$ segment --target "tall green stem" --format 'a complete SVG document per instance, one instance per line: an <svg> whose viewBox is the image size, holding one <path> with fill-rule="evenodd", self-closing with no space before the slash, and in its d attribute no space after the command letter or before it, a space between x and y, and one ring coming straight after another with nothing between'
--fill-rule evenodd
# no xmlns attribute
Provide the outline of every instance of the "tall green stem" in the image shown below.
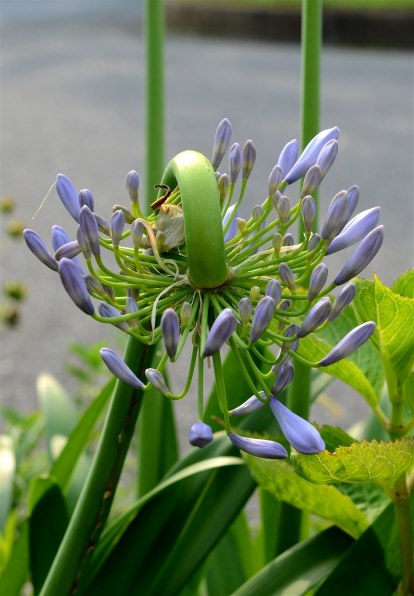
<svg viewBox="0 0 414 596"><path fill-rule="evenodd" d="M94 548L108 516L142 402L142 391L134 389L118 380L90 472L64 537L41 592L41 596L65 596L75 592L84 565ZM144 378L144 371L151 363L154 348L145 346L130 336L126 349L125 362L140 378Z"/></svg>
<svg viewBox="0 0 414 596"><path fill-rule="evenodd" d="M395 508L397 523L399 530L402 571L402 579L399 592L403 595L414 594L414 560L412 523L410 509L410 495L407 486L406 474L403 474L397 481L394 488L394 493L392 496Z"/></svg>

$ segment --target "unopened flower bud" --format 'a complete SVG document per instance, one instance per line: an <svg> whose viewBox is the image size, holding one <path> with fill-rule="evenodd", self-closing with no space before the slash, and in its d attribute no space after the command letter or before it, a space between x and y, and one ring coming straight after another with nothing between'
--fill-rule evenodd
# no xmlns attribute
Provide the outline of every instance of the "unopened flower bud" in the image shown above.
<svg viewBox="0 0 414 596"><path fill-rule="evenodd" d="M130 229L133 242L135 248L139 248L144 234L145 228L142 222L137 220L135 220L131 225Z"/></svg>
<svg viewBox="0 0 414 596"><path fill-rule="evenodd" d="M250 300L246 297L243 297L239 302L238 306L238 310L240 317L242 321L242 324L246 326L249 322L252 311L252 305Z"/></svg>
<svg viewBox="0 0 414 596"><path fill-rule="evenodd" d="M324 177L333 163L337 155L338 151L338 141L335 139L330 139L322 148L317 159L316 163L320 168L322 174L322 178Z"/></svg>
<svg viewBox="0 0 414 596"><path fill-rule="evenodd" d="M363 211L357 215L348 222L338 236L333 239L326 252L327 255L332 254L356 243L360 241L372 231L378 223L380 215L380 206Z"/></svg>
<svg viewBox="0 0 414 596"><path fill-rule="evenodd" d="M283 238L283 246L285 247L294 246L295 242L293 235L290 233L286 233Z"/></svg>
<svg viewBox="0 0 414 596"><path fill-rule="evenodd" d="M134 169L127 174L126 181L126 188L129 195L132 203L136 204L138 201L139 182L139 178L138 174Z"/></svg>
<svg viewBox="0 0 414 596"><path fill-rule="evenodd" d="M88 292L91 294L95 294L101 298L105 298L106 296L105 291L102 284L96 278L89 274L84 277L84 279Z"/></svg>
<svg viewBox="0 0 414 596"><path fill-rule="evenodd" d="M101 348L100 353L102 359L112 374L124 383L134 388L139 390L143 389L144 385L140 380L119 356L113 351L108 348Z"/></svg>
<svg viewBox="0 0 414 596"><path fill-rule="evenodd" d="M163 336L164 343L167 354L173 360L176 355L180 334L180 323L179 318L174 309L168 307L164 312L161 318L161 332Z"/></svg>
<svg viewBox="0 0 414 596"><path fill-rule="evenodd" d="M283 236L279 233L277 232L273 235L272 240L272 244L274 252L275 252L275 256L279 256L281 248L283 245Z"/></svg>
<svg viewBox="0 0 414 596"><path fill-rule="evenodd" d="M264 213L263 208L259 205L255 205L252 211L252 219L256 221L257 221L262 217Z"/></svg>
<svg viewBox="0 0 414 596"><path fill-rule="evenodd" d="M309 455L319 453L325 449L325 444L316 428L311 424L296 414L292 412L277 399L271 396L270 401L270 406L284 435L292 447L300 453Z"/></svg>
<svg viewBox="0 0 414 596"><path fill-rule="evenodd" d="M111 305L104 302L101 302L98 307L99 313L102 317L107 318L111 318L120 317L121 315L120 311ZM124 331L128 331L129 328L127 323L124 321L117 322L111 323L118 328Z"/></svg>
<svg viewBox="0 0 414 596"><path fill-rule="evenodd" d="M282 459L288 457L288 453L282 445L276 442L268 440L250 438L241 436L234 433L230 433L229 438L234 445L241 450L249 454L266 459Z"/></svg>
<svg viewBox="0 0 414 596"><path fill-rule="evenodd" d="M230 149L229 154L229 159L230 181L233 185L235 183L238 177L242 164L242 151L241 147L239 143L234 143Z"/></svg>
<svg viewBox="0 0 414 596"><path fill-rule="evenodd" d="M292 324L288 326L284 333L284 337L287 338L291 338L296 337L299 330L299 325L295 323L292 323ZM294 345L297 341L285 341L282 346L281 349L282 353L286 353L287 351L292 350L294 351Z"/></svg>
<svg viewBox="0 0 414 596"><path fill-rule="evenodd" d="M322 238L328 242L330 242L339 232L345 225L348 212L348 196L346 191L339 191L333 198L329 206L321 234Z"/></svg>
<svg viewBox="0 0 414 596"><path fill-rule="evenodd" d="M280 311L281 310L284 311L288 311L292 305L292 301L288 299L283 299L279 306Z"/></svg>
<svg viewBox="0 0 414 596"><path fill-rule="evenodd" d="M301 198L307 195L311 195L318 187L322 181L323 177L320 167L316 163L308 170L304 178L302 191L301 194Z"/></svg>
<svg viewBox="0 0 414 596"><path fill-rule="evenodd" d="M77 241L71 241L65 244L64 244L57 249L55 253L54 257L58 262L62 258L67 258L71 259L76 256L82 251Z"/></svg>
<svg viewBox="0 0 414 596"><path fill-rule="evenodd" d="M236 218L238 229L240 233L244 233L246 231L247 227L247 222L245 219L241 218Z"/></svg>
<svg viewBox="0 0 414 596"><path fill-rule="evenodd" d="M139 309L138 305L135 299L131 296L127 296L126 300L125 309L125 313L127 314L138 313ZM134 326L137 326L139 322L137 317L135 318L128 321L128 322Z"/></svg>
<svg viewBox="0 0 414 596"><path fill-rule="evenodd" d="M280 300L282 294L282 290L280 282L277 280L272 279L268 283L266 287L265 294L272 297L275 303L276 306Z"/></svg>
<svg viewBox="0 0 414 596"><path fill-rule="evenodd" d="M274 197L280 184L282 180L282 169L279 165L275 165L272 170L269 176L268 183L268 193L269 197Z"/></svg>
<svg viewBox="0 0 414 596"><path fill-rule="evenodd" d="M237 218L234 216L225 234L224 241L227 242L233 238L236 234L238 229ZM222 221L223 229L229 220L232 216L236 205L231 205L226 211Z"/></svg>
<svg viewBox="0 0 414 596"><path fill-rule="evenodd" d="M118 210L113 213L110 223L110 228L113 245L116 249L119 245L121 238L125 225L125 216L122 210Z"/></svg>
<svg viewBox="0 0 414 596"><path fill-rule="evenodd" d="M56 261L49 252L46 245L43 240L38 233L33 230L27 228L23 231L23 235L26 243L28 247L31 251L41 262L54 271L58 271L58 265Z"/></svg>
<svg viewBox="0 0 414 596"><path fill-rule="evenodd" d="M329 321L332 321L339 316L344 309L351 303L354 298L356 291L355 286L352 282L348 282L341 290L336 297L333 304L331 313L328 318Z"/></svg>
<svg viewBox="0 0 414 596"><path fill-rule="evenodd" d="M250 299L253 302L257 301L259 299L260 295L260 288L257 286L252 286L249 291Z"/></svg>
<svg viewBox="0 0 414 596"><path fill-rule="evenodd" d="M291 362L287 361L284 365L282 365L279 369L275 380L273 384L271 392L273 396L277 396L285 390L292 380L295 372L294 368Z"/></svg>
<svg viewBox="0 0 414 596"><path fill-rule="evenodd" d="M202 421L198 421L192 425L189 431L189 443L193 446L202 448L204 447L213 441L213 433L211 427Z"/></svg>
<svg viewBox="0 0 414 596"><path fill-rule="evenodd" d="M213 149L213 153L211 162L214 170L216 170L221 162L224 155L229 145L231 137L232 130L230 121L225 117L219 124L216 131L215 136Z"/></svg>
<svg viewBox="0 0 414 596"><path fill-rule="evenodd" d="M359 187L356 185L354 185L347 189L348 199L348 204L346 216L346 221L348 221L355 210L359 200Z"/></svg>
<svg viewBox="0 0 414 596"><path fill-rule="evenodd" d="M282 224L286 224L288 222L289 218L290 211L291 205L290 207L290 202L287 196L281 196L279 201L278 203L277 210L279 217L280 221Z"/></svg>
<svg viewBox="0 0 414 596"><path fill-rule="evenodd" d="M189 321L192 315L192 307L190 303L186 301L182 304L180 311L180 322L182 327L185 327Z"/></svg>
<svg viewBox="0 0 414 596"><path fill-rule="evenodd" d="M371 336L374 331L376 326L374 322L369 321L353 329L319 362L319 366L328 366L335 363L349 355L362 345Z"/></svg>
<svg viewBox="0 0 414 596"><path fill-rule="evenodd" d="M377 253L382 244L383 238L383 226L379 226L373 230L363 239L334 280L335 285L342 285L357 275L370 263Z"/></svg>
<svg viewBox="0 0 414 596"><path fill-rule="evenodd" d="M253 395L240 405L230 411L229 410L229 414L234 417L240 417L251 413L256 411L264 406L266 402L259 399L254 395ZM262 390L259 394L265 401L266 397Z"/></svg>
<svg viewBox="0 0 414 596"><path fill-rule="evenodd" d="M242 176L243 180L247 180L251 173L255 163L256 157L256 150L251 140L247 140L243 148L243 163Z"/></svg>
<svg viewBox="0 0 414 596"><path fill-rule="evenodd" d="M283 262L279 266L279 276L281 280L284 284L290 291L295 292L296 288L295 280L295 276L293 272L287 263Z"/></svg>
<svg viewBox="0 0 414 596"><path fill-rule="evenodd" d="M237 319L231 308L225 308L218 316L211 327L211 328L207 337L203 353L203 357L210 356L221 349L221 348L231 336L237 327Z"/></svg>
<svg viewBox="0 0 414 596"><path fill-rule="evenodd" d="M58 195L62 202L64 206L70 214L77 222L79 221L80 209L78 193L77 192L69 178L63 174L58 174L56 178L56 188Z"/></svg>
<svg viewBox="0 0 414 596"><path fill-rule="evenodd" d="M164 395L170 395L170 392L167 386L164 378L161 372L156 369L152 368L148 368L145 370L145 374L148 380L153 386L157 390Z"/></svg>
<svg viewBox="0 0 414 596"><path fill-rule="evenodd" d="M316 233L313 233L308 242L308 246L307 247L309 251L314 251L312 250L316 249L320 242L321 238L320 234Z"/></svg>
<svg viewBox="0 0 414 596"><path fill-rule="evenodd" d="M71 239L64 229L58 225L54 225L52 228L52 244L54 251L57 251L62 245L66 244L71 241Z"/></svg>
<svg viewBox="0 0 414 596"><path fill-rule="evenodd" d="M309 195L304 197L301 203L301 213L304 225L305 232L309 233L312 231L312 227L315 219L316 213L316 207L314 199Z"/></svg>
<svg viewBox="0 0 414 596"><path fill-rule="evenodd" d="M80 212L79 221L80 226L85 238L87 241L94 256L99 256L100 254L99 232L97 223L93 213L89 209L86 205L82 207Z"/></svg>
<svg viewBox="0 0 414 596"><path fill-rule="evenodd" d="M94 215L99 231L103 233L108 236L110 236L110 229L109 224L105 218L96 213L92 214Z"/></svg>
<svg viewBox="0 0 414 596"><path fill-rule="evenodd" d="M250 335L249 339L250 343L255 343L259 339L262 334L267 328L271 321L275 308L275 302L271 296L267 295L262 298L258 303L255 309Z"/></svg>
<svg viewBox="0 0 414 596"><path fill-rule="evenodd" d="M300 338L304 337L312 332L326 321L332 309L331 301L329 297L324 297L317 302L310 310L306 316L297 334L297 337Z"/></svg>
<svg viewBox="0 0 414 596"><path fill-rule="evenodd" d="M113 213L119 210L122 211L125 217L125 222L131 225L135 218L133 214L125 207L121 205L117 204L115 204L112 208Z"/></svg>
<svg viewBox="0 0 414 596"><path fill-rule="evenodd" d="M77 241L81 249L83 255L86 260L90 259L92 254L91 251L89 243L85 237L80 225L78 225L77 230Z"/></svg>
<svg viewBox="0 0 414 596"><path fill-rule="evenodd" d="M230 180L229 175L225 173L221 175L220 176L217 183L221 202L223 203L224 200L228 192L230 184Z"/></svg>
<svg viewBox="0 0 414 596"><path fill-rule="evenodd" d="M286 177L287 174L291 169L297 160L298 156L299 149L298 140L294 139L286 144L282 150L278 159L277 164L281 168L282 172L282 177Z"/></svg>
<svg viewBox="0 0 414 596"><path fill-rule="evenodd" d="M76 264L71 259L63 258L59 263L59 272L62 283L65 289L75 304L84 312L89 315L94 314L94 308L89 296L85 281Z"/></svg>
<svg viewBox="0 0 414 596"><path fill-rule="evenodd" d="M317 296L322 289L327 279L328 274L328 270L327 266L323 263L319 263L313 270L310 279L309 284L308 295L307 297L309 301L313 301Z"/></svg>
<svg viewBox="0 0 414 596"><path fill-rule="evenodd" d="M302 177L316 162L322 148L330 139L338 139L339 133L339 129L335 126L334 128L323 130L311 140L305 148L297 161L288 173L284 178L287 183L290 184Z"/></svg>
<svg viewBox="0 0 414 596"><path fill-rule="evenodd" d="M84 205L85 205L89 207L89 208L93 213L94 209L94 199L92 193L89 189L84 189L79 192L79 204L81 209Z"/></svg>

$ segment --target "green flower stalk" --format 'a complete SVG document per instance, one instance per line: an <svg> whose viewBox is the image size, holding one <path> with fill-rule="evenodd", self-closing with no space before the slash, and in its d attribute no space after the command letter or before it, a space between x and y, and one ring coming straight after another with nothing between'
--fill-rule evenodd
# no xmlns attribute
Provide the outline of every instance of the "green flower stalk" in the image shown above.
<svg viewBox="0 0 414 596"><path fill-rule="evenodd" d="M354 187L336 194L328 208L321 235L312 230L315 212L313 193L317 185L311 182L296 202L292 193L287 194L289 185L301 177L310 180L316 167L325 176L337 153L339 131L336 127L319 132L298 157L296 140L287 143L269 177L269 195L254 207L250 217L240 218L247 183L256 159L256 152L251 139L243 145L234 142L229 151L229 174L216 172L230 145L231 123L225 118L219 125L215 137L212 161L197 151L183 151L170 161L159 184L159 192L152 204L152 213L144 216L138 195L139 179L135 171L128 172L126 186L130 200L130 206L115 205L109 223L95 213L92 195L85 188L79 195L67 177L58 175L55 187L64 205L78 223L76 242L60 243L53 259L46 245L33 231L25 231L25 239L32 252L51 269L58 269L65 289L78 307L99 322L114 325L143 344L152 345L162 340L166 350L156 369L147 369L147 385L122 364L113 352L104 350L102 355L110 370L125 383L145 389L152 384L170 399L182 399L187 393L197 369L199 377L198 422L192 432L191 444L202 446L209 434L205 427L202 387L202 378L206 359L212 361L225 428L234 445L251 445L235 438L227 403L220 351L226 343L233 352L254 397L262 403L272 405L277 394L291 382L293 375L292 358L311 366L325 366L347 355L369 338L375 328L373 323L345 338L331 354L320 362L307 361L297 353L300 339L328 324L334 307L335 317L342 307L329 296L332 290L348 281L372 260L381 245L382 226L375 227L379 213L377 209L351 219L358 195ZM184 345L191 337L193 346L185 386L179 394L172 394L164 382L163 371L168 361L179 361ZM334 250L361 241L338 275L330 283L328 266L322 262L330 246L343 233ZM266 457L275 453L267 443L254 442L254 453ZM69 256L83 254L86 266L84 273ZM296 239L292 233L292 224L303 221L303 231ZM316 441L304 453L323 447L323 441ZM299 417L288 417L289 424L294 427ZM92 300L99 301L95 309Z"/></svg>

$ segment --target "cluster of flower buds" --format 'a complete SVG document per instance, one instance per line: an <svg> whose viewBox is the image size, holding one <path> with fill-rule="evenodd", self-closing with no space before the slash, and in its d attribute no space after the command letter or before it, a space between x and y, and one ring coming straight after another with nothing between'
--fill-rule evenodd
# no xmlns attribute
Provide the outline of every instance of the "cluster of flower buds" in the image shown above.
<svg viewBox="0 0 414 596"><path fill-rule="evenodd" d="M92 193L85 189L78 193L69 179L61 173L56 178L56 190L63 204L77 224L75 240L57 225L52 228L52 253L36 231L26 229L24 235L28 248L49 268L58 272L64 287L75 304L84 312L100 322L112 324L145 344L163 341L165 352L156 369L146 369L147 384L137 378L120 357L108 349L101 350L102 357L110 371L122 381L140 389L153 386L170 399L181 399L188 392L195 369L202 376L205 360L212 360L225 427L231 441L241 450L266 458L287 457L286 448L273 441L240 436L233 431L230 419L268 404L289 444L301 453L317 453L325 448L316 428L285 408L279 397L295 375L292 359L305 360L298 350L302 338L320 330L334 320L354 299L355 287L351 280L374 258L382 243L383 227L378 224L380 209L376 207L354 215L360 193L356 185L338 192L329 204L320 232L314 231L316 210L314 194L337 155L339 131L336 127L320 132L299 155L297 140L286 144L269 176L267 197L254 208L249 218L239 217L248 180L256 159L256 152L252 141L230 145L231 124L224 118L216 131L211 162L216 177L218 210L222 218L221 242L228 274L226 281L214 287L193 282L189 274L191 222L187 222L183 188L162 185L151 215L144 215L139 198L139 177L134 170L127 175L126 187L130 200L130 206L115 205L109 222L96 212ZM226 344L230 347L253 394L251 399L232 411L228 410L222 374L220 349ZM375 325L369 321L355 328L318 362L307 362L308 366L327 367L349 355L372 335ZM171 393L162 374L166 364L177 360L190 333L193 349L185 387L179 395ZM192 445L204 446L213 439L211 428L204 420L202 394L199 398L198 422L191 427L189 439ZM331 280L323 257L354 245L358 245ZM287 186L303 178L303 184L296 204L286 193ZM228 174L216 171L228 151ZM296 239L290 231L298 221L302 230ZM207 244L200 249L208 254L213 246ZM81 264L79 256L83 256L86 266ZM338 287L336 297L330 294Z"/></svg>

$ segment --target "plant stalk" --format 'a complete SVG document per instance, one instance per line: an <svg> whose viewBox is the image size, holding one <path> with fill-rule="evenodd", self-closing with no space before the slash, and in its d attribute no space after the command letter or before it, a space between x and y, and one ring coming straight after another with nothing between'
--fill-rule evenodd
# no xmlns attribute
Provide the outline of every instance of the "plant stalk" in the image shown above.
<svg viewBox="0 0 414 596"><path fill-rule="evenodd" d="M400 586L400 594L407 596L414 593L414 563L413 540L413 534L410 509L410 494L407 485L406 473L404 473L396 482L392 496L395 508L397 523L399 531L401 557L402 573L402 580Z"/></svg>

